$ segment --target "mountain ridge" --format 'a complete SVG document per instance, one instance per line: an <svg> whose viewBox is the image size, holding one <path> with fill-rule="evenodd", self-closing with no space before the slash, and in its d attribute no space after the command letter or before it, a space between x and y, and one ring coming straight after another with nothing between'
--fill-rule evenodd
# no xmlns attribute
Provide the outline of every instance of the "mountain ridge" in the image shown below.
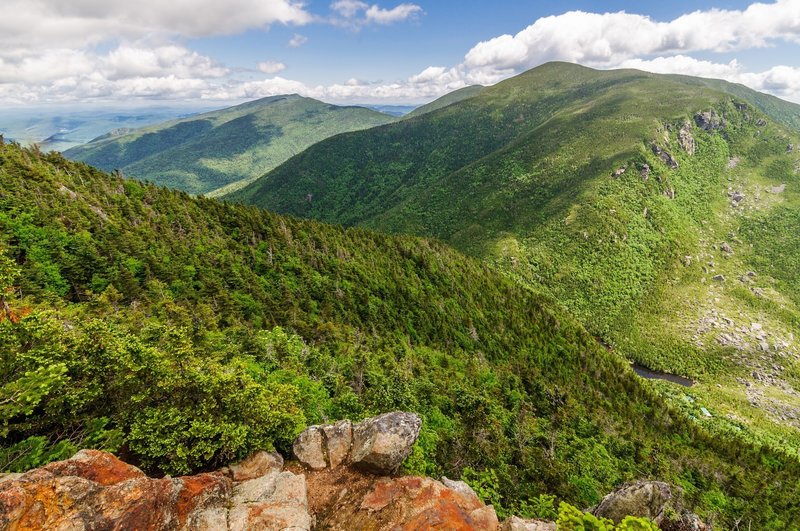
<svg viewBox="0 0 800 531"><path fill-rule="evenodd" d="M388 123L396 118L363 107L331 105L295 94L289 94L262 98L227 108L161 123L121 135L103 135L87 144L64 151L66 157L91 163L108 171L118 170L137 178L150 180L194 193L216 194L235 189L317 141L342 132Z"/></svg>
<svg viewBox="0 0 800 531"><path fill-rule="evenodd" d="M800 452L799 346L794 333L800 321L800 303L794 270L772 266L796 255L800 182L799 133L783 125L800 106L784 103L774 116L762 113L754 102L706 86L707 82L633 71L601 71L553 62L484 90L479 95L408 121L326 140L282 165L230 198L290 214L332 222L437 238L470 255L489 261L514 279L554 297L617 354L649 368L696 379L691 395L717 404L708 421L724 432L739 430L795 454ZM681 394L662 387L665 396L679 398ZM756 102L773 102L750 91ZM755 373L757 384L746 386Z"/></svg>

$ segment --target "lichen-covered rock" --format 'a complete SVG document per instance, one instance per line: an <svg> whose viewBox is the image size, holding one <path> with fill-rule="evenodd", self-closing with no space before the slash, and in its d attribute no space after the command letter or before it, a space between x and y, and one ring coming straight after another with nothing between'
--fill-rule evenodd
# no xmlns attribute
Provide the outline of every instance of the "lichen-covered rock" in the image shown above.
<svg viewBox="0 0 800 531"><path fill-rule="evenodd" d="M694 154L696 150L696 142L692 135L691 131L692 127L691 123L687 121L682 126L678 133L678 142L681 147L690 155Z"/></svg>
<svg viewBox="0 0 800 531"><path fill-rule="evenodd" d="M305 476L286 472L272 473L267 476L250 480L236 487L234 494L234 504L230 511L227 528L232 531L263 530L274 530L309 531L312 526L312 519L309 511Z"/></svg>
<svg viewBox="0 0 800 531"><path fill-rule="evenodd" d="M466 482L458 480L451 480L445 476L441 478L441 483L448 488L453 490L461 494L468 499L479 501L481 501L477 495L474 491Z"/></svg>
<svg viewBox="0 0 800 531"><path fill-rule="evenodd" d="M429 478L408 476L397 478L382 478L373 483L364 496L360 494L340 504L322 524L326 529L339 530L361 529L380 530L385 529L414 531L422 529L474 530L494 531L500 528L494 509L477 499L448 488L442 483Z"/></svg>
<svg viewBox="0 0 800 531"><path fill-rule="evenodd" d="M724 129L725 125L724 119L717 114L713 109L709 111L706 111L696 114L694 118L697 126L709 132L716 130Z"/></svg>
<svg viewBox="0 0 800 531"><path fill-rule="evenodd" d="M108 453L96 451L82 451L71 459L50 464L0 483L0 529L126 529L214 531L221 530L280 530L309 531L312 525L304 476L281 471L282 461L272 454L261 452L230 468L226 472L206 473L186 477L156 479L148 477L137 468L124 463ZM230 476L250 479L233 482Z"/></svg>
<svg viewBox="0 0 800 531"><path fill-rule="evenodd" d="M591 512L596 516L608 518L618 523L626 516L644 517L659 522L663 516L664 510L672 498L670 486L666 483L654 481L638 481L624 486L605 496L600 503Z"/></svg>
<svg viewBox="0 0 800 531"><path fill-rule="evenodd" d="M229 466L225 471L231 476L234 481L240 482L264 476L272 472L282 470L284 463L283 457L276 452L259 451L240 462Z"/></svg>
<svg viewBox="0 0 800 531"><path fill-rule="evenodd" d="M323 433L325 450L325 455L327 459L328 467L335 468L345 462L350 454L352 443L352 423L348 420L344 420L331 425L320 426Z"/></svg>
<svg viewBox="0 0 800 531"><path fill-rule="evenodd" d="M294 454L301 463L314 470L323 469L327 467L327 462L325 457L324 440L324 435L319 426L311 426L302 432L294 442L292 448Z"/></svg>
<svg viewBox="0 0 800 531"><path fill-rule="evenodd" d="M137 468L126 464L106 452L83 450L69 460L52 463L0 484L0 529L168 529L215 529L224 515L231 489L231 480L220 474L202 474L184 478L150 479Z"/></svg>
<svg viewBox="0 0 800 531"><path fill-rule="evenodd" d="M293 444L293 453L301 463L314 470L319 470L329 467L334 468L347 461L350 454L352 443L352 424L348 419L332 424L310 426L299 435Z"/></svg>
<svg viewBox="0 0 800 531"><path fill-rule="evenodd" d="M362 421L353 427L353 443L351 455L351 461L357 468L375 474L386 475L395 473L411 452L421 427L421 420L419 416L413 413L399 412L391 412Z"/></svg>
<svg viewBox="0 0 800 531"><path fill-rule="evenodd" d="M710 531L711 527L704 523L696 514L690 513L684 513L678 519L672 520L663 520L659 526L662 531Z"/></svg>
<svg viewBox="0 0 800 531"><path fill-rule="evenodd" d="M535 519L526 520L515 516L512 516L503 522L501 529L503 531L556 531L557 527L555 522Z"/></svg>

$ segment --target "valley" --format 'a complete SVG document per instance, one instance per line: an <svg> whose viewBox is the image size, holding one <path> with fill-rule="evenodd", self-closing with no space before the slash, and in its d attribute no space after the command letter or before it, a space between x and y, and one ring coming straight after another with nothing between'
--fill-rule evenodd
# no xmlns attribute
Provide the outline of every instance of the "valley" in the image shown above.
<svg viewBox="0 0 800 531"><path fill-rule="evenodd" d="M736 433L796 454L800 449L797 426L799 348L795 338L800 316L796 294L796 257L800 182L797 130L791 127L800 107L774 101L740 87L630 71L599 72L575 65L552 63L537 68L418 119L325 141L271 172L230 198L286 213L337 223L440 238L468 254L489 261L510 277L555 298L618 355L651 369L693 379L697 384L685 395L658 384L664 395L714 432ZM712 415L697 414L701 403Z"/></svg>

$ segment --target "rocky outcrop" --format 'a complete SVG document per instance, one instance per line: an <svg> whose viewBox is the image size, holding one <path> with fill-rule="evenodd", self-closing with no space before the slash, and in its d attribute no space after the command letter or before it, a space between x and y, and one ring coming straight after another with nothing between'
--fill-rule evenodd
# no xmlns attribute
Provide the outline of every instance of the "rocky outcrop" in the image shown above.
<svg viewBox="0 0 800 531"><path fill-rule="evenodd" d="M378 474L394 474L411 451L418 436L421 426L421 418L414 413L394 412L365 420L353 427L353 443L351 455L351 462L362 470Z"/></svg>
<svg viewBox="0 0 800 531"><path fill-rule="evenodd" d="M214 472L176 478L152 478L104 451L83 450L68 460L52 463L24 474L0 475L0 529L95 529L307 531L313 529L348 530L410 530L428 529L534 531L556 531L555 523L511 517L501 524L493 507L484 503L467 483L442 477L441 481L417 476L391 477L410 452L422 424L416 414L397 412L381 415L356 424L345 421L307 428L294 443L294 451L305 460L285 463L279 453L258 451L245 460ZM617 521L630 514L661 520L672 494L668 485L656 482L641 482L627 485L604 498L594 513ZM684 514L679 521L665 522L663 529L700 531L706 529L694 515Z"/></svg>
<svg viewBox="0 0 800 531"><path fill-rule="evenodd" d="M232 481L221 473L205 474L183 478L151 479L137 468L126 464L105 452L83 450L69 460L53 463L26 473L14 480L0 484L0 529L225 529L227 525L227 505L232 493Z"/></svg>
<svg viewBox="0 0 800 531"><path fill-rule="evenodd" d="M343 464L351 464L366 472L382 475L394 474L411 451L421 429L421 419L415 413L392 412L365 420L354 425L349 421L340 421L335 424L314 426L308 428L298 436L293 445L293 451L298 460L312 470L320 470L326 468L335 468Z"/></svg>
<svg viewBox="0 0 800 531"><path fill-rule="evenodd" d="M501 529L501 531L556 531L557 527L555 522L534 519L528 520L513 516L503 522Z"/></svg>
<svg viewBox="0 0 800 531"><path fill-rule="evenodd" d="M724 129L725 125L724 119L713 110L697 113L694 118L696 126L708 132Z"/></svg>
<svg viewBox="0 0 800 531"><path fill-rule="evenodd" d="M690 155L694 154L696 150L696 142L692 135L692 127L691 123L687 121L682 126L678 133L678 142L681 147Z"/></svg>
<svg viewBox="0 0 800 531"><path fill-rule="evenodd" d="M661 521L668 503L672 500L672 494L670 486L666 483L654 481L641 481L626 485L605 496L597 506L592 511L595 516L608 518L618 523L628 515L648 518L657 522Z"/></svg>
<svg viewBox="0 0 800 531"><path fill-rule="evenodd" d="M483 504L476 496L449 488L441 482L428 478L408 476L396 478L380 478L363 488L350 480L351 489L338 489L337 502L322 507L318 512L318 527L337 531L364 530L405 530L412 531L424 529L480 530L491 531L499 530L499 522L493 507ZM316 476L318 480L323 478L323 473ZM317 490L322 490L317 484Z"/></svg>
<svg viewBox="0 0 800 531"><path fill-rule="evenodd" d="M304 476L281 471L283 462L279 455L261 452L241 463L220 471L179 478L150 478L135 467L124 463L108 453L84 449L69 460L52 463L0 484L0 529L147 529L222 530L243 531L253 529L274 529L311 530L312 520L308 507Z"/></svg>
<svg viewBox="0 0 800 531"><path fill-rule="evenodd" d="M676 159L668 152L656 144L652 144L652 149L653 153L661 159L669 168L674 169L678 169L679 165Z"/></svg>

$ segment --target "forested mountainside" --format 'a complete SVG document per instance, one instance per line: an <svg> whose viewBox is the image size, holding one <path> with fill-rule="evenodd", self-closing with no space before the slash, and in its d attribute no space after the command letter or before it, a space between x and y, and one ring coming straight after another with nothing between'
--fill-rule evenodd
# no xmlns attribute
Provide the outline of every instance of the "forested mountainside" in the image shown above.
<svg viewBox="0 0 800 531"><path fill-rule="evenodd" d="M726 528L741 519L758 528L797 528L800 466L795 456L747 441L733 433L713 433L689 413L671 407L634 375L622 359L604 349L555 303L481 263L434 241L331 226L202 198L111 175L61 157L7 144L0 146L0 229L2 298L0 332L0 468L23 470L88 447L117 451L152 472L181 473L205 469L272 446L284 452L305 425L329 419L359 419L387 410L416 411L424 420L420 437L406 467L410 473L467 478L500 512L533 513L540 495L550 493L584 508L625 480L651 476L681 486L687 503L705 519Z"/></svg>
<svg viewBox="0 0 800 531"><path fill-rule="evenodd" d="M472 85L451 92L429 103L416 108L404 117L406 119L413 118L445 107L472 97L483 91L486 87L479 85Z"/></svg>
<svg viewBox="0 0 800 531"><path fill-rule="evenodd" d="M316 142L340 133L362 129L395 121L396 117L361 107L342 107L295 95L286 95L264 98L236 106L117 134L104 135L86 144L64 151L67 158L86 162L107 171L119 170L128 176L183 190L195 194L213 194L217 190L232 191L258 177Z"/></svg>
<svg viewBox="0 0 800 531"><path fill-rule="evenodd" d="M798 454L800 450L800 267L800 144L796 128L800 107L730 83L679 76L665 76L630 70L600 71L564 63L550 63L481 91L478 95L422 116L372 130L348 134L317 144L230 197L280 212L337 223L438 238L471 255L494 264L514 278L555 298L610 349L647 367L692 378L698 382L689 392L665 386L662 394L683 408L685 397L713 405L703 422Z"/></svg>

